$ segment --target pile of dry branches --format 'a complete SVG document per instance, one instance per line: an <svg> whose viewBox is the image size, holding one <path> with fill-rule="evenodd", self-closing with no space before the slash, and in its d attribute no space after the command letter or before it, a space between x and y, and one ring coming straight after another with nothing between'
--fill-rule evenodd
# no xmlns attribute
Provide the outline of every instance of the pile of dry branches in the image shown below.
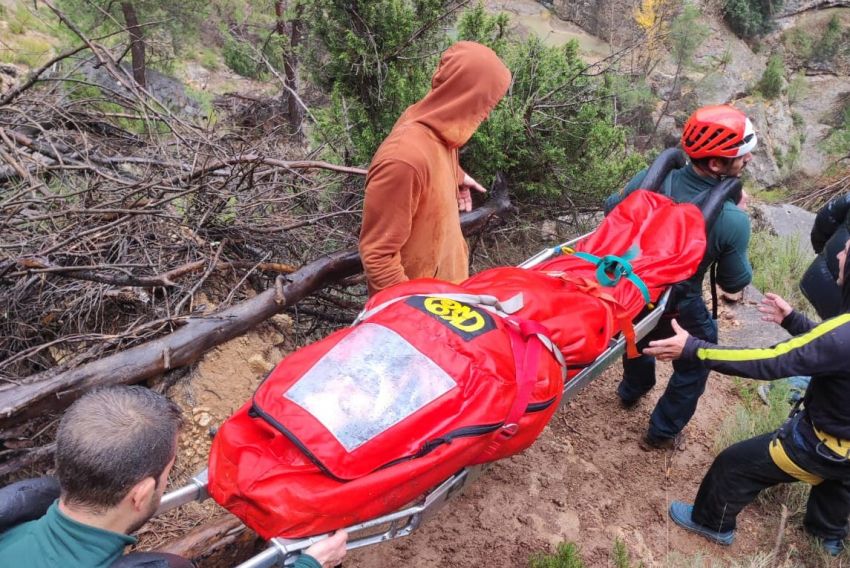
<svg viewBox="0 0 850 568"><path fill-rule="evenodd" d="M198 292L210 290L216 304L228 304L243 297L249 287L266 288L269 275L289 272L321 253L351 246L356 235L358 201L359 171L308 160L287 161L276 158L294 149L277 135L255 140L220 123L214 132L187 123L142 93L117 88L108 102L122 106L121 112L107 112L102 97L79 97L79 84L72 70L52 79L49 90L28 90L0 108L0 264L0 303L5 307L0 322L0 378L7 382L64 363L72 366L172 330L188 315L204 309L192 300ZM337 170L331 175L308 175L310 168Z"/></svg>

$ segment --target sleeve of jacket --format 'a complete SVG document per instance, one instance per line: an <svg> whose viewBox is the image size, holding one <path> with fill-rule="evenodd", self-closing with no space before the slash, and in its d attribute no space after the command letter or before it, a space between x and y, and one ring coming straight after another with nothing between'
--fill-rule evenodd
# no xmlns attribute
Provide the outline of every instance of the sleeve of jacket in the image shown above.
<svg viewBox="0 0 850 568"><path fill-rule="evenodd" d="M607 197L604 203L604 214L607 215L622 201L631 193L639 188L648 171L647 168L636 174L627 184L623 189Z"/></svg>
<svg viewBox="0 0 850 568"><path fill-rule="evenodd" d="M373 293L392 285L408 280L403 268L401 256L401 249L410 237L413 216L416 210L422 186L421 181L414 168L403 162L392 160L384 160L370 168L367 178L359 246L359 251L367 278Z"/></svg>
<svg viewBox="0 0 850 568"><path fill-rule="evenodd" d="M307 554L300 554L297 558L292 568L322 568L320 563L313 557Z"/></svg>
<svg viewBox="0 0 850 568"><path fill-rule="evenodd" d="M786 316L781 323L781 326L791 334L794 335L800 335L809 331L818 325L801 312L794 310Z"/></svg>
<svg viewBox="0 0 850 568"><path fill-rule="evenodd" d="M767 348L745 348L723 347L691 337L687 341L682 355L683 359L698 360L711 369L727 374L757 379L770 380L797 375L815 375L842 372L846 369L847 352L850 347L850 314L844 314L817 325L808 332Z"/></svg>
<svg viewBox="0 0 850 568"><path fill-rule="evenodd" d="M749 216L744 212L736 207L724 209L723 213L724 229L722 240L720 244L720 254L717 259L717 282L722 289L728 292L738 292L747 286L752 280L752 269L748 255L748 249L751 232Z"/></svg>

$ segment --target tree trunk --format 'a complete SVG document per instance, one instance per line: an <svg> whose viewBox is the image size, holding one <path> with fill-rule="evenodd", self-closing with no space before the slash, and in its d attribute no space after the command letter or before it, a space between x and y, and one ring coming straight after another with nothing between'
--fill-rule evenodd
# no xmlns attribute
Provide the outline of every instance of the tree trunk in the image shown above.
<svg viewBox="0 0 850 568"><path fill-rule="evenodd" d="M133 75L134 79L142 88L146 88L146 65L145 44L143 30L139 25L138 18L133 3L125 0L121 5L126 25L130 38Z"/></svg>
<svg viewBox="0 0 850 568"><path fill-rule="evenodd" d="M297 67L298 63L297 56L295 52L302 40L302 24L301 20L302 8L300 4L296 7L296 14L290 22L290 32L287 39L286 22L284 17L285 7L285 0L275 0L276 32L284 41L283 50L283 59L284 77L288 87L297 93L298 87ZM281 104L287 107L289 122L293 133L299 132L303 118L304 110L295 96L289 91L285 89L281 97Z"/></svg>

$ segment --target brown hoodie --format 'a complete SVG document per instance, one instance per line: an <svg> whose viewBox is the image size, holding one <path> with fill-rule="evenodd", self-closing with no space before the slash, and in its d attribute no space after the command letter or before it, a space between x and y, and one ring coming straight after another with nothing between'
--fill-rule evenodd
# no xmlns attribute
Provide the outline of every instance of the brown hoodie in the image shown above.
<svg viewBox="0 0 850 568"><path fill-rule="evenodd" d="M480 44L465 41L456 43L445 52L432 79L431 89L422 100L407 108L374 156L367 175L363 217L359 248L371 293L408 279L430 277L456 282L468 277L468 250L460 229L457 194L464 175L458 161L458 148L467 142L481 123L504 95L510 83L510 72L492 50Z"/></svg>

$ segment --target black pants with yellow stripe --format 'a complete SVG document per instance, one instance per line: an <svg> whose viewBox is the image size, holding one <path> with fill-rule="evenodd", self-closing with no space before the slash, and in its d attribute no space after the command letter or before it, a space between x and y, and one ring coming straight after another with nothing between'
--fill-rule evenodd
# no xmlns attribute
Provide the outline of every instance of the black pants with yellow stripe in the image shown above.
<svg viewBox="0 0 850 568"><path fill-rule="evenodd" d="M848 534L848 517L850 513L850 461L840 457L821 445L803 411L799 413L776 432L760 436L732 445L719 454L702 481L694 504L693 521L722 533L736 528L736 515L764 489L782 483L802 481L812 484L804 522L805 528L813 535L822 539L845 539Z"/></svg>

